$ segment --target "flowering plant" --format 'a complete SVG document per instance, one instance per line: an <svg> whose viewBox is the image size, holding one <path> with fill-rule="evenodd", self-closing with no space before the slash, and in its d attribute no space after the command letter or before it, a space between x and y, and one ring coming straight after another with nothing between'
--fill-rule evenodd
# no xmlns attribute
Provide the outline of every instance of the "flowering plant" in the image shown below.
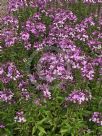
<svg viewBox="0 0 102 136"><path fill-rule="evenodd" d="M102 62L102 34L101 30L102 26L102 19L97 17L96 15L91 12L86 14L88 5L85 9L85 2L79 2L80 8L84 8L80 12L71 5L67 8L62 6L66 3L68 4L68 1L38 0L15 0L8 0L8 15L0 19L0 23L1 27L0 32L0 81L0 105L1 109L0 114L1 118L0 125L0 134L11 136L16 135L23 136L21 135L30 136L55 136L59 135L63 136L74 135L72 136L85 135L100 135L102 131L100 128L102 125L101 112L97 112L102 110L101 105L102 96L101 91ZM93 116L89 119L92 112ZM93 4L93 9L95 10Z"/></svg>

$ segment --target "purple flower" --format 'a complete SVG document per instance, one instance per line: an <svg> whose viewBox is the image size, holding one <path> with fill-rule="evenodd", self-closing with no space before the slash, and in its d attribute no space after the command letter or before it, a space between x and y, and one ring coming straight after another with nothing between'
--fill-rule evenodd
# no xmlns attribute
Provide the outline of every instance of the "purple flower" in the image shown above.
<svg viewBox="0 0 102 136"><path fill-rule="evenodd" d="M17 1L13 0L9 0L8 4L8 8L9 12L13 12L19 10L19 9L25 7L23 6L27 5L26 1L22 0L15 0Z"/></svg>
<svg viewBox="0 0 102 136"><path fill-rule="evenodd" d="M10 89L5 89L2 91L0 91L0 101L8 102L12 102L11 101L14 95L11 91Z"/></svg>
<svg viewBox="0 0 102 136"><path fill-rule="evenodd" d="M19 22L17 18L13 16L9 15L6 16L2 18L1 19L0 24L2 28L0 34L0 39L2 42L3 47L10 47L14 45L18 40L19 42L18 34L17 33L19 26Z"/></svg>
<svg viewBox="0 0 102 136"><path fill-rule="evenodd" d="M24 47L27 49L25 50L30 50L32 45L28 42L24 42Z"/></svg>
<svg viewBox="0 0 102 136"><path fill-rule="evenodd" d="M102 1L100 0L83 0L84 3L102 3Z"/></svg>
<svg viewBox="0 0 102 136"><path fill-rule="evenodd" d="M27 32L21 32L21 39L24 41L28 41L29 37L29 33Z"/></svg>
<svg viewBox="0 0 102 136"><path fill-rule="evenodd" d="M51 91L50 93L48 84L39 84L37 87L38 90L42 91L43 94L45 98L51 99Z"/></svg>
<svg viewBox="0 0 102 136"><path fill-rule="evenodd" d="M36 76L33 74L32 76L30 73L29 78L29 79L32 84L36 84L37 82Z"/></svg>
<svg viewBox="0 0 102 136"><path fill-rule="evenodd" d="M73 80L73 77L72 77L70 69L67 68L67 66L65 67L66 64L63 57L61 56L59 55L61 54L56 55L52 53L45 53L40 59L37 66L37 71L39 72L37 72L40 79L45 80L49 82L51 82L56 79L66 79Z"/></svg>
<svg viewBox="0 0 102 136"><path fill-rule="evenodd" d="M70 95L66 98L66 102L67 101L81 105L82 104L89 101L89 99L90 101L92 97L90 92L86 91L78 90L74 90L73 92L69 94Z"/></svg>
<svg viewBox="0 0 102 136"><path fill-rule="evenodd" d="M4 124L0 122L0 128L5 128L5 125Z"/></svg>
<svg viewBox="0 0 102 136"><path fill-rule="evenodd" d="M41 19L39 13L38 15L34 14L34 16L26 21L26 30L31 33L34 34L35 37L39 37L38 36L43 34L44 32L45 34L46 28L45 24L41 22Z"/></svg>
<svg viewBox="0 0 102 136"><path fill-rule="evenodd" d="M19 25L19 22L17 18L13 16L9 15L8 15L4 17L3 17L1 21L1 25L5 26L9 27L8 26L12 28L13 29L18 29Z"/></svg>
<svg viewBox="0 0 102 136"><path fill-rule="evenodd" d="M18 111L17 113L16 111L16 116L14 118L15 122L24 123L26 122L26 118L24 116L24 112L22 111Z"/></svg>
<svg viewBox="0 0 102 136"><path fill-rule="evenodd" d="M41 106L41 102L40 98L38 98L34 100L34 104L38 105L36 106Z"/></svg>
<svg viewBox="0 0 102 136"><path fill-rule="evenodd" d="M93 40L88 41L88 43L87 43L91 50L96 52L97 53L101 53L102 47L102 42L99 41L95 39L91 39Z"/></svg>
<svg viewBox="0 0 102 136"><path fill-rule="evenodd" d="M26 101L30 99L30 93L26 90L28 89L23 89L21 93L22 99L23 97Z"/></svg>
<svg viewBox="0 0 102 136"><path fill-rule="evenodd" d="M43 23L34 24L36 25L36 30L40 32L45 32L46 31L46 27Z"/></svg>
<svg viewBox="0 0 102 136"><path fill-rule="evenodd" d="M22 80L19 81L19 86L18 84L19 89L23 90L27 88L28 84L28 80L26 80L26 81L22 79Z"/></svg>
<svg viewBox="0 0 102 136"><path fill-rule="evenodd" d="M11 37L13 38L9 37L11 38L6 38L5 41L5 45L6 47L10 47L14 45L16 41L16 37Z"/></svg>
<svg viewBox="0 0 102 136"><path fill-rule="evenodd" d="M51 0L36 0L36 2L37 6L41 9L44 9L46 6L48 2L53 1Z"/></svg>
<svg viewBox="0 0 102 136"><path fill-rule="evenodd" d="M62 83L66 82L65 83L74 81L74 72L77 68L84 80L93 80L95 76L96 66L99 67L98 72L101 76L102 72L101 65L101 53L102 55L101 47L102 49L101 43L102 45L101 39L102 35L101 28L101 18L98 22L96 21L93 15L88 16L80 22L77 22L77 17L72 11L59 8L50 8L49 10L49 5L52 0L37 0L33 1L19 0L9 0L9 6L8 8L10 12L16 11L19 15L19 9L23 8L22 11L27 11L28 7L32 10L33 6L38 11L26 19L26 21L22 22L12 15L8 15L0 20L1 29L0 36L0 41L1 43L0 47L0 51L6 47L10 47L14 45L16 46L19 42L23 44L25 49L27 50L29 55L29 53L35 51L35 53L39 53L41 50L41 56L37 55L40 57L34 69L35 71L29 77L30 82L38 89L42 91L44 97L51 98L50 86L52 82L56 80L61 82L59 86L65 89ZM18 87L21 92L21 96L27 100L31 97L28 91L29 84L28 80L23 80L22 77L23 77L15 65L16 64L9 62L11 63L5 63L0 66L0 80L4 83L8 83L11 81L19 81ZM83 91L79 90L80 91L72 92L75 94L70 94L70 101L80 104L89 100L91 95ZM96 31L89 32L90 28L97 27ZM90 49L90 54L86 51L88 47L89 51ZM58 3L63 3L62 1L58 1ZM21 31L19 34L19 29ZM82 43L82 46L79 44ZM82 48L83 46L84 44L84 48ZM97 25L95 24L97 22ZM85 52L84 50L85 47ZM72 95L72 100L71 98Z"/></svg>
<svg viewBox="0 0 102 136"><path fill-rule="evenodd" d="M95 74L93 66L91 63L86 64L88 65L83 65L83 67L81 69L83 77L84 77L89 80L93 80L94 76L94 72Z"/></svg>
<svg viewBox="0 0 102 136"><path fill-rule="evenodd" d="M100 126L102 126L102 113L100 112L94 112L92 115L92 116L89 121L91 121L99 125Z"/></svg>
<svg viewBox="0 0 102 136"><path fill-rule="evenodd" d="M0 79L3 83L7 83L12 80L14 80L14 81L22 77L21 73L17 70L16 66L11 62L7 62L9 63L6 63L2 65L1 64L0 71Z"/></svg>

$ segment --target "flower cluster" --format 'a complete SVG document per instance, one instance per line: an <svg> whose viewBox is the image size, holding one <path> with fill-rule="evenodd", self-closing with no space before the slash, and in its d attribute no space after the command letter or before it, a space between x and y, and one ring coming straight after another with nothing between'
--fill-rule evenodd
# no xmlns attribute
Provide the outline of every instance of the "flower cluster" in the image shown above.
<svg viewBox="0 0 102 136"><path fill-rule="evenodd" d="M30 93L28 91L28 80L24 81L26 80L22 79L20 81L19 79L18 87L20 91L21 95L21 99L22 98L25 100L29 100L30 98Z"/></svg>
<svg viewBox="0 0 102 136"><path fill-rule="evenodd" d="M49 2L53 0L35 0L36 6L40 8L40 9L44 9L48 3Z"/></svg>
<svg viewBox="0 0 102 136"><path fill-rule="evenodd" d="M18 111L17 113L16 111L16 116L14 118L15 122L24 123L26 122L26 118L24 116L24 112L22 111Z"/></svg>
<svg viewBox="0 0 102 136"><path fill-rule="evenodd" d="M9 47L15 44L17 40L22 42L27 50L32 49L36 49L36 51L43 49L47 47L49 48L53 48L54 47L57 52L58 53L53 53L53 51L49 51L49 53L45 53L43 54L38 62L37 67L37 74L39 77L39 79L46 80L47 82L51 82L56 79L65 80L73 80L73 76L72 73L73 69L79 69L82 75L85 79L92 80L94 79L94 74L95 74L93 62L91 57L86 55L82 50L81 48L77 47L76 41L80 40L78 41L86 42L91 49L97 51L98 49L98 53L100 53L101 47L101 43L102 42L98 41L101 36L99 31L98 34L98 40L93 40L88 33L89 26L90 27L96 26L94 20L92 16L90 16L86 18L79 23L77 23L77 17L72 11L63 9L53 9L55 8L47 9L45 8L47 4L51 0L38 0L33 2L34 6L39 8L43 8L43 10L39 10L32 16L28 18L25 22L21 24L21 31L19 34L17 31L19 28L19 24L17 18L16 18L12 16L8 16L4 17L1 21L4 25L6 29L3 29L2 33L0 36L4 45L4 46ZM17 0L16 3L12 0L11 0L9 4L9 9L10 7L11 11L15 11L19 9L19 8L23 8L29 5L30 6L26 1L21 0ZM42 17L46 17L48 21L50 18L50 21L49 25L46 25L46 21L44 22ZM35 38L33 42L31 42L31 38ZM95 46L97 43L97 47ZM92 34L95 35L95 33Z"/></svg>
<svg viewBox="0 0 102 136"><path fill-rule="evenodd" d="M25 90L21 92L22 97L26 100L29 100L30 97L30 93L26 90Z"/></svg>
<svg viewBox="0 0 102 136"><path fill-rule="evenodd" d="M14 95L10 89L5 89L2 91L0 91L0 101L7 102L11 102Z"/></svg>
<svg viewBox="0 0 102 136"><path fill-rule="evenodd" d="M2 18L1 18L0 22L2 27L7 27L8 26L10 28L14 29L18 29L19 25L19 22L17 18L11 15L7 15L5 16Z"/></svg>
<svg viewBox="0 0 102 136"><path fill-rule="evenodd" d="M102 3L102 1L100 0L83 0L84 3Z"/></svg>
<svg viewBox="0 0 102 136"><path fill-rule="evenodd" d="M7 63L6 63L0 66L0 79L3 83L7 83L11 81L12 79L14 81L22 77L21 73L19 72L14 64L15 63L9 62Z"/></svg>
<svg viewBox="0 0 102 136"><path fill-rule="evenodd" d="M70 94L69 95L66 99L66 101L72 102L80 105L81 104L82 104L89 101L89 99L90 101L92 97L90 92L87 91L75 90Z"/></svg>
<svg viewBox="0 0 102 136"><path fill-rule="evenodd" d="M48 3L52 1L53 0L33 0L35 1L31 0L30 1L26 0L15 0L17 1L13 0L9 0L8 5L8 11L10 12L14 12L21 9L28 7L29 5L34 8L36 7L37 9L39 6L39 9L44 9Z"/></svg>
<svg viewBox="0 0 102 136"><path fill-rule="evenodd" d="M91 50L97 52L95 53L100 53L101 55L102 49L102 42L98 41L94 39L89 41L87 42L89 43L87 43Z"/></svg>
<svg viewBox="0 0 102 136"><path fill-rule="evenodd" d="M32 16L34 17L32 17L28 20L26 22L26 26L25 27L27 31L32 33L33 35L34 33L34 36L38 37L39 35L44 33L46 29L45 23L44 25L41 21L41 15L38 13L36 13Z"/></svg>
<svg viewBox="0 0 102 136"><path fill-rule="evenodd" d="M21 39L20 37L21 42L23 42L24 46L27 50L31 49L32 45L31 46L30 39L31 35L34 37L38 38L39 36L43 36L45 34L46 28L45 24L41 22L41 17L40 13L36 13L32 16L34 17L29 18L25 23L25 26L23 26L22 31L20 34Z"/></svg>
<svg viewBox="0 0 102 136"><path fill-rule="evenodd" d="M56 55L52 53L45 53L40 59L37 66L37 69L39 77L40 78L49 82L51 82L56 79L66 79L73 80L73 79L70 69L68 69L68 66L71 67L68 65L67 67L67 65L64 60L64 59L60 54Z"/></svg>
<svg viewBox="0 0 102 136"><path fill-rule="evenodd" d="M7 16L2 18L0 21L0 25L2 26L2 30L0 32L0 40L2 44L2 47L10 47L14 45L18 40L17 31L19 27L18 19L12 16L8 15Z"/></svg>
<svg viewBox="0 0 102 136"><path fill-rule="evenodd" d="M49 86L46 84L39 84L37 87L38 90L42 91L44 97L50 99L51 99L51 92L49 90Z"/></svg>
<svg viewBox="0 0 102 136"><path fill-rule="evenodd" d="M2 42L5 43L1 45L5 47L10 47L14 45L16 43L17 39L15 32L15 31L9 29L5 29L2 33Z"/></svg>
<svg viewBox="0 0 102 136"><path fill-rule="evenodd" d="M99 125L100 126L102 126L102 113L100 112L94 112L91 118L90 117L90 121L91 121Z"/></svg>
<svg viewBox="0 0 102 136"><path fill-rule="evenodd" d="M9 0L8 3L8 11L11 12L17 11L19 9L23 8L26 3L26 0L15 0L17 1L13 0Z"/></svg>
<svg viewBox="0 0 102 136"><path fill-rule="evenodd" d="M94 77L94 70L93 66L91 62L91 58L86 56L80 48L75 45L75 42L76 40L85 41L83 42L87 41L89 36L88 35L87 30L89 26L93 26L94 25L94 21L93 21L92 17L87 18L79 24L74 27L73 26L74 23L76 22L77 18L71 11L61 10L63 9L58 9L53 11L51 10L47 11L47 16L49 16L52 20L52 22L50 26L49 27L49 32L46 38L44 38L42 42L35 42L34 44L34 48L38 50L40 50L47 47L56 48L56 50L60 51L61 50L60 56L59 58L63 59L63 56L66 61L63 63L68 63L73 67L71 68L76 68L80 69L81 72L83 77L88 78L86 79L92 80ZM73 43L72 39L75 40ZM69 23L71 20L71 24ZM47 56L46 54L46 58L47 60ZM82 37L84 38L81 38Z"/></svg>
<svg viewBox="0 0 102 136"><path fill-rule="evenodd" d="M90 17L86 18L83 20L78 24L77 23L74 30L73 30L75 34L74 35L73 37L75 38L75 41L78 40L85 42L89 39L89 36L87 30L88 32L88 28L95 25L94 20L92 16L88 16Z"/></svg>
<svg viewBox="0 0 102 136"><path fill-rule="evenodd" d="M73 74L72 74L74 69L78 69L81 73L81 75L85 78L83 79L93 80L94 78L95 72L95 68L96 64L92 62L94 61L92 60L94 59L89 56L87 56L85 52L79 47L78 47L76 43L78 40L84 42L93 50L94 47L91 48L89 42L92 40L89 35L88 32L89 27L92 27L96 25L92 16L90 16L86 18L79 23L77 23L77 18L75 14L74 15L72 11L70 11L63 9L50 9L46 10L46 9L36 13L26 21L25 26L23 26L23 30L20 34L21 38L22 43L23 42L26 49L36 49L36 52L48 48L47 54L44 50L43 53L37 64L37 69L36 73L33 73L30 77L31 82L35 83L38 80L42 80L47 82L50 83L55 80L74 80L73 78ZM50 24L48 25L42 20L43 14L48 20L50 17ZM32 35L33 39L34 37L34 42L32 43L29 42ZM99 44L99 47L101 43L98 38L95 43ZM95 47L95 51L99 49L98 53L100 54L100 50L98 46L97 49ZM38 77L33 76L34 74ZM40 41L39 39L40 36Z"/></svg>

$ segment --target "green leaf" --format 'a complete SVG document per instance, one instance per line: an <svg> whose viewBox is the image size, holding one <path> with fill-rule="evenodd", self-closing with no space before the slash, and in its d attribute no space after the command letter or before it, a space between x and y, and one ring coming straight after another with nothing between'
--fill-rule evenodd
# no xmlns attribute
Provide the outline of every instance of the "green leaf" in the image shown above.
<svg viewBox="0 0 102 136"><path fill-rule="evenodd" d="M44 124L42 123L48 120L46 119L48 118L45 118L40 121L36 123L39 125Z"/></svg>
<svg viewBox="0 0 102 136"><path fill-rule="evenodd" d="M6 128L5 130L7 134L7 136L12 136L11 131L10 130Z"/></svg>
<svg viewBox="0 0 102 136"><path fill-rule="evenodd" d="M38 126L39 131L42 133L46 134L46 132L42 126Z"/></svg>
<svg viewBox="0 0 102 136"><path fill-rule="evenodd" d="M34 126L32 130L32 136L36 131L36 127Z"/></svg>
<svg viewBox="0 0 102 136"><path fill-rule="evenodd" d="M61 134L64 133L64 134L69 131L68 130L66 127L65 129L61 129Z"/></svg>
<svg viewBox="0 0 102 136"><path fill-rule="evenodd" d="M60 133L62 134L66 134L67 132L67 134L71 132L71 126L68 125L68 126L61 128Z"/></svg>

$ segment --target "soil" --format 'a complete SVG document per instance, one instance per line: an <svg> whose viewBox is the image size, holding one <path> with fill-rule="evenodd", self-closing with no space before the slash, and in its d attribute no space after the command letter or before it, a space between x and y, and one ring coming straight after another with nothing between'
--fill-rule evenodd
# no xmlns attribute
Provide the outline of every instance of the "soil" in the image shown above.
<svg viewBox="0 0 102 136"><path fill-rule="evenodd" d="M7 0L0 0L0 17L1 17L7 14Z"/></svg>

